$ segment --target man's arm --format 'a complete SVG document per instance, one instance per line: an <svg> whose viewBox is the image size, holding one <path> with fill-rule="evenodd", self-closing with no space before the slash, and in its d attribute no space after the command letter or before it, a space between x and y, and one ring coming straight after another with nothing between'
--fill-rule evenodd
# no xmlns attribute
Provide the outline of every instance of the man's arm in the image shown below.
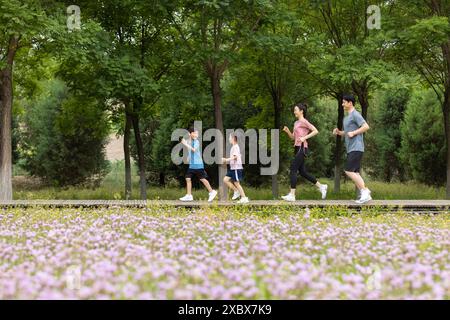
<svg viewBox="0 0 450 320"><path fill-rule="evenodd" d="M356 112L353 112L353 118L357 125L358 125L359 129L347 133L350 138L354 138L353 137L364 133L368 131L370 128L366 121L362 116L362 115Z"/></svg>
<svg viewBox="0 0 450 320"><path fill-rule="evenodd" d="M337 128L336 128L333 130L333 134L336 135L343 136L345 135L345 131L342 131Z"/></svg>
<svg viewBox="0 0 450 320"><path fill-rule="evenodd" d="M354 131L350 132L348 132L348 136L351 138L358 135L363 134L369 130L370 129L369 125L365 122L360 128Z"/></svg>

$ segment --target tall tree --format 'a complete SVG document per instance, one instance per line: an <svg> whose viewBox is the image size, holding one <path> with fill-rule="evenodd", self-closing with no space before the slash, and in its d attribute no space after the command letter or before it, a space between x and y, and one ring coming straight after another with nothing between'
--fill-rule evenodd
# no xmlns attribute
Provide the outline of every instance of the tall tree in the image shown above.
<svg viewBox="0 0 450 320"><path fill-rule="evenodd" d="M367 158L376 158L377 160L368 164L372 176L387 182L394 180L405 181L406 177L406 172L405 167L400 158L399 152L402 144L402 139L400 126L404 118L404 114L412 92L412 88L418 85L417 79L407 77L398 73L394 73L387 82L383 84L382 89L377 91L373 102L374 110L371 122L373 123L373 131L367 140Z"/></svg>
<svg viewBox="0 0 450 320"><path fill-rule="evenodd" d="M247 43L250 37L258 28L271 5L269 0L265 0L234 2L226 0L221 1L213 0L187 0L179 2L180 6L172 15L171 22L177 30L184 41L184 48L187 55L193 58L193 62L200 62L210 82L210 90L214 108L215 126L223 135L224 131L222 112L222 94L221 81L230 64L241 47ZM223 178L226 173L226 165L222 163L219 167L219 200L226 200L226 189L223 184ZM225 144L223 139L219 142L219 150L225 151Z"/></svg>
<svg viewBox="0 0 450 320"><path fill-rule="evenodd" d="M308 100L318 92L313 92L309 81L309 76L305 71L307 58L299 60L299 53L304 45L303 41L305 41L301 35L305 32L301 17L302 10L298 7L298 3L294 5L287 1L274 3L275 10L266 20L252 38L250 44L242 50L236 68L231 68L231 73L236 74L232 86L245 101L240 102L246 105L249 101L256 102L264 109L258 117L258 121L255 119L251 120L254 124L259 123L265 128L269 127L280 130L286 124L284 116L287 111L290 115L292 111L285 106ZM277 175L272 175L272 196L278 199L278 182ZM265 101L270 101L269 106L264 106ZM281 151L280 157L284 157L286 153ZM235 96L234 103L238 102ZM308 53L302 52L302 56Z"/></svg>
<svg viewBox="0 0 450 320"><path fill-rule="evenodd" d="M164 14L170 7L170 1L130 1L115 0L111 1L100 1L78 1L85 16L98 22L109 35L112 42L111 46L104 54L104 61L100 64L92 58L88 58L97 71L102 77L108 105L115 112L122 112L124 116L124 148L126 168L125 173L125 196L129 199L131 192L130 129L133 128L140 179L140 199L146 199L147 180L145 168L146 159L141 132L141 115L154 105L160 96L158 83L170 67L173 37L168 33L168 27L165 23Z"/></svg>
<svg viewBox="0 0 450 320"><path fill-rule="evenodd" d="M303 46L301 34L305 32L299 12L298 4L293 5L290 1L277 3L276 9L264 25L255 36L255 45L247 51L254 53L254 64L249 65L254 71L255 75L261 78L264 85L272 100L273 112L273 128L281 130L282 126L282 115L285 110L286 103L292 103L292 98L305 100L310 92L303 90L297 90L308 84L305 80L307 76L303 70L306 68L304 60L298 59L298 50ZM272 175L272 195L275 199L278 198L278 184L277 175Z"/></svg>
<svg viewBox="0 0 450 320"><path fill-rule="evenodd" d="M444 131L447 150L446 159L446 197L450 199L450 18L449 14L450 10L450 1L446 0L414 0L412 1L400 1L394 16L393 23L397 31L397 36L393 42L398 50L394 50L396 54L395 58L400 61L403 66L408 65L417 71L426 84L432 88L441 104L444 124Z"/></svg>
<svg viewBox="0 0 450 320"><path fill-rule="evenodd" d="M337 127L342 128L344 113L342 106L342 97L345 92L353 91L360 103L363 117L367 120L369 107L369 97L370 91L376 88L381 82L384 72L389 67L382 61L388 47L388 42L382 30L375 29L370 30L368 26L368 16L369 0L343 0L341 1L315 1L313 6L309 13L307 21L311 28L311 51L316 53L316 59L309 64L311 73L329 94L336 98L338 105ZM341 137L337 137L335 151L335 192L339 192L340 188L342 141ZM394 3L387 3L383 1L374 1L382 13L390 12Z"/></svg>
<svg viewBox="0 0 450 320"><path fill-rule="evenodd" d="M25 3L17 0L0 0L0 200L11 200L13 196L12 185L12 155L11 136L12 116L13 94L13 84L14 64L17 53L20 49L25 50L30 49L33 41L37 40L37 37L46 24L46 15L42 6L42 1L29 1Z"/></svg>

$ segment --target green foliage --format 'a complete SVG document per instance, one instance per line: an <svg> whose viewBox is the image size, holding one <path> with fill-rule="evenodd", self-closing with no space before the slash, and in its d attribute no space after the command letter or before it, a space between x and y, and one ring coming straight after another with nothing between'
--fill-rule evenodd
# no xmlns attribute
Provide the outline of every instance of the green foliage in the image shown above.
<svg viewBox="0 0 450 320"><path fill-rule="evenodd" d="M30 42L32 38L36 36L40 30L48 26L48 20L42 5L46 1L34 0L25 1L15 0L0 0L0 48L6 48L9 40L11 36L16 36L20 37L21 43L23 45ZM2 69L2 65L0 65L0 69Z"/></svg>
<svg viewBox="0 0 450 320"><path fill-rule="evenodd" d="M399 154L402 139L400 127L411 92L408 88L401 87L397 89L393 88L387 91L380 93L380 97L381 101L379 105L375 110L372 127L373 131L371 139L373 142L369 151L369 158L376 158L376 161L366 162L368 167L371 169L371 173L374 177L382 179L384 181L389 182L394 179L402 181L405 179L405 170Z"/></svg>
<svg viewBox="0 0 450 320"><path fill-rule="evenodd" d="M367 18L366 11L368 5L367 1L341 0L343 1L323 1L320 6L320 1L315 1L314 8L306 18L306 22L309 27L308 37L302 52L303 59L307 59L308 70L313 74L316 81L325 91L330 93L349 92L356 85L371 88L379 86L384 76L385 71L390 67L384 56L388 48L390 39L386 27L379 30L370 30L366 29ZM380 5L382 17L388 17L391 4Z"/></svg>
<svg viewBox="0 0 450 320"><path fill-rule="evenodd" d="M335 101L328 99L320 99L309 105L308 114L307 113L308 119L318 130L319 134L308 141L308 145L311 152L306 161L308 170L315 175L318 179L322 177L332 177L334 172L332 160L334 143L335 139L331 133L335 126L335 117L332 116L335 112Z"/></svg>
<svg viewBox="0 0 450 320"><path fill-rule="evenodd" d="M337 123L336 95L353 91L372 98L368 117L371 128L367 137L366 151L365 172L372 177L387 180L412 178L432 184L443 184L444 135L441 110L431 92L416 91L403 121L406 105L410 97L409 73L416 72L432 88L442 102L448 77L442 47L450 38L449 1L428 2L423 0L371 1L381 6L382 30L366 29L367 0L315 1L144 0L76 1L82 11L81 31L67 32L65 8L74 1L28 0L0 0L0 70L4 63L4 53L11 36L20 36L20 47L14 65L14 102L13 133L14 161L19 164L24 161L17 156L25 156L29 169L52 183L63 185L79 176L84 180L94 172L100 172L105 125L102 110L106 109L116 132L123 133L125 104L130 112L139 118L145 156L147 180L157 182L161 173L168 180L182 179L184 167L173 165L170 159L172 129L189 127L196 120L202 120L204 130L214 126L214 108L211 102L211 86L204 70L221 80L224 128L273 128L278 125L291 127L294 120L291 109L294 103L305 101L310 105L308 118L321 132L310 141L311 156L307 159L310 172L319 177L333 176L335 138L330 133ZM286 177L292 154L292 142L281 132L280 149L280 183ZM270 182L270 178L259 176L259 166L246 165L246 185L260 186ZM72 144L88 159L87 163L73 155ZM89 169L81 173L68 167L81 164ZM131 154L137 160L133 131L131 137ZM23 121L29 126L25 136L19 136ZM393 72L395 61L399 77L387 80ZM84 137L83 143L75 139L77 134ZM42 79L51 81L42 88ZM55 75L66 83L54 81ZM439 12L431 7L438 4ZM414 82L415 89L422 87Z"/></svg>
<svg viewBox="0 0 450 320"><path fill-rule="evenodd" d="M249 41L250 36L268 15L273 8L272 1L267 0L243 1L189 0L178 1L179 9L174 12L171 22L179 32L184 41L184 54L189 54L186 58L203 63L207 62L211 64L221 64L227 61L235 61L237 49Z"/></svg>
<svg viewBox="0 0 450 320"><path fill-rule="evenodd" d="M171 160L171 151L176 142L171 142L171 133L178 128L187 128L193 125L194 121L202 121L203 131L213 127L214 120L207 82L203 77L202 70L198 70L190 65L183 65L177 68L171 69L163 80L161 87L161 96L157 103L151 108L145 104L143 110L151 110L142 114L140 123L146 161L146 173L148 182L154 184L159 183L162 175L166 183L179 185L179 183L184 183L184 176L185 170L184 166L175 166ZM131 150L133 158L137 160L137 152L132 134Z"/></svg>
<svg viewBox="0 0 450 320"><path fill-rule="evenodd" d="M81 186L76 186L64 188L45 186L35 183L33 179L26 179L15 188L14 199L21 199L93 199L102 200L125 199L124 188L124 176L123 172L124 168L123 160L112 165L112 170L103 180L99 188L94 190L85 188ZM443 199L445 196L445 189L441 187L437 188L417 183L410 182L398 183L388 183L371 181L370 186L373 193L377 195L377 199L393 200L408 199L415 199L419 200L430 199ZM148 186L148 199L155 200L159 199L166 200L174 200L184 195L185 189L175 185L171 186L167 185L167 187L153 186ZM263 188L259 186L258 188L248 186L245 181L245 190L251 200L272 200L272 195L270 187ZM341 192L336 194L330 191L329 200L353 200L355 195L354 184L350 181L341 185ZM299 196L303 200L320 200L320 195L314 185L303 184ZM139 199L139 178L135 173L132 177L133 186L133 190L131 199ZM195 199L206 199L207 193L203 187L193 192ZM284 184L279 186L282 194L289 191L289 184ZM328 184L332 189L332 180L323 179L322 182Z"/></svg>
<svg viewBox="0 0 450 320"><path fill-rule="evenodd" d="M443 17L435 16L431 16L431 17L419 20L413 25L409 28L403 31L401 40L403 40L406 48L420 53L423 49L424 43L424 36L426 36L425 46L439 46L447 41L450 33L450 24L447 17Z"/></svg>
<svg viewBox="0 0 450 320"><path fill-rule="evenodd" d="M449 58L450 52L443 46L450 44L450 21L449 17L450 7L450 1L434 1L430 2L422 0L407 1L401 0L397 9L393 13L393 33L395 36L393 55L392 59L398 63L402 68L409 67L415 70L425 83L432 88L443 105L445 92L450 90L449 85L450 71L446 62Z"/></svg>
<svg viewBox="0 0 450 320"><path fill-rule="evenodd" d="M103 112L97 106L97 102L91 98L71 95L63 82L57 80L53 80L43 84L41 93L29 102L26 113L24 117L25 129L23 136L25 167L31 174L42 178L45 182L58 186L78 185L87 183L97 185L108 171L108 165L105 157L104 150L108 129Z"/></svg>
<svg viewBox="0 0 450 320"><path fill-rule="evenodd" d="M409 175L417 181L431 185L441 185L445 182L446 156L445 137L443 134L443 126L442 113L440 104L432 90L417 90L413 95L407 106L404 119L401 125L401 143L400 156Z"/></svg>

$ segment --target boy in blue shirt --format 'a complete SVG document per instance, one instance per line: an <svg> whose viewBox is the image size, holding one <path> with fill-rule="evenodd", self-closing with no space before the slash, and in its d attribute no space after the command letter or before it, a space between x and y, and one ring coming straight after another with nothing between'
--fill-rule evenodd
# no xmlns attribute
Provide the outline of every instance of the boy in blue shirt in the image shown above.
<svg viewBox="0 0 450 320"><path fill-rule="evenodd" d="M179 199L186 202L193 201L192 190L192 179L195 175L204 185L207 189L209 193L208 202L212 202L217 195L217 191L212 189L207 179L208 176L205 170L200 150L200 144L198 140L198 131L190 127L189 132L190 139L187 141L183 138L181 142L189 151L189 168L186 175L186 180L187 194L183 197Z"/></svg>

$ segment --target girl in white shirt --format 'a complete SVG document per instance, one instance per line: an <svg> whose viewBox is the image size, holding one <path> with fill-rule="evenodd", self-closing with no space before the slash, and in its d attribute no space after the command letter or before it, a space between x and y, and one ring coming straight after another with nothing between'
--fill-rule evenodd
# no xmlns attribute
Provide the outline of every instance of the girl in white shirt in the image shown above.
<svg viewBox="0 0 450 320"><path fill-rule="evenodd" d="M230 158L222 158L223 162L230 164L230 167L225 177L224 178L224 182L228 187L234 191L233 195L232 200L236 200L240 197L241 198L237 203L248 203L249 200L244 191L240 183L243 179L243 167L240 149L238 143L236 135L232 134L229 139L232 146L230 153Z"/></svg>

